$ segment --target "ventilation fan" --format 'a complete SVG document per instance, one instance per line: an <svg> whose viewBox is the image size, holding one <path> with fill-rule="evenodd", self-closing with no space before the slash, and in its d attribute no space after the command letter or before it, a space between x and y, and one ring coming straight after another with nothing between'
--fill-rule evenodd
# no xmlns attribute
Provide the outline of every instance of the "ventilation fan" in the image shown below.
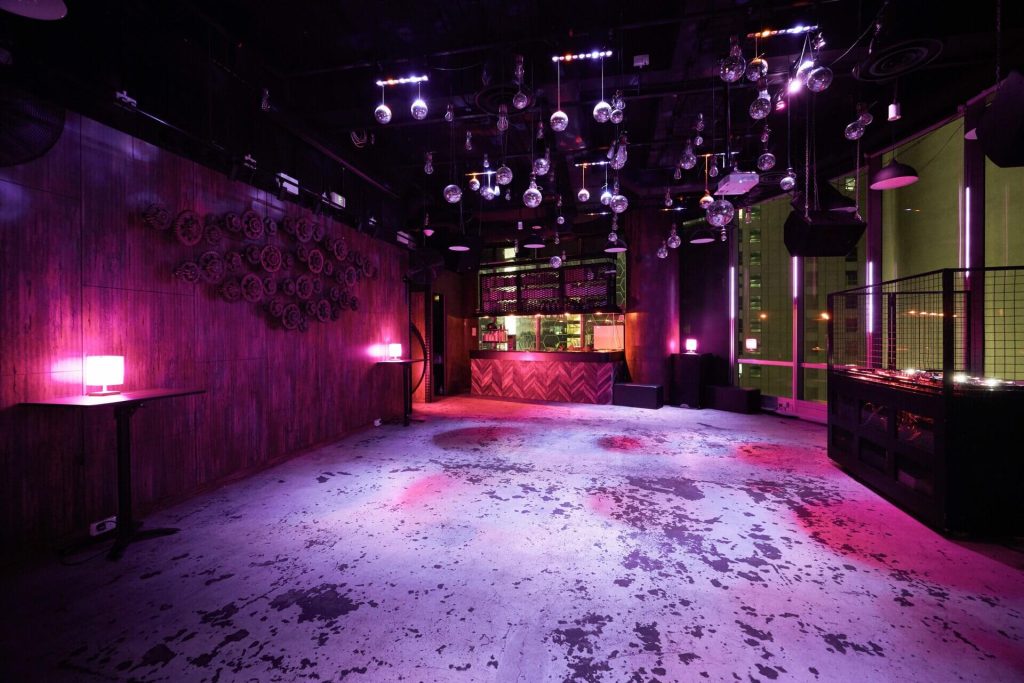
<svg viewBox="0 0 1024 683"><path fill-rule="evenodd" d="M64 129L65 113L63 108L40 99L25 91L6 84L0 86L0 119L3 123L0 127L0 167L19 165L40 157L50 150L59 139Z"/></svg>
<svg viewBox="0 0 1024 683"><path fill-rule="evenodd" d="M441 254L433 249L411 251L409 258L409 267L406 276L409 281L418 285L427 285L433 282L440 274L444 268L444 260Z"/></svg>

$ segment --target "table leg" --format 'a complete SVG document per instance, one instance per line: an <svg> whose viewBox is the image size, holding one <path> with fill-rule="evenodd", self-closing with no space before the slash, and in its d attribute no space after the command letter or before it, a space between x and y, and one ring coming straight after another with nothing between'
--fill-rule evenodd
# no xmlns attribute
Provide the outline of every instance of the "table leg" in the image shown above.
<svg viewBox="0 0 1024 683"><path fill-rule="evenodd" d="M403 366L403 426L409 426L412 409L411 382L411 364L404 364Z"/></svg>
<svg viewBox="0 0 1024 683"><path fill-rule="evenodd" d="M118 515L115 542L108 554L108 560L119 560L128 545L133 542L175 533L179 530L174 528L154 529L140 531L133 515L131 471L131 451L130 420L137 409L144 404L138 403L115 408L117 440L118 500Z"/></svg>

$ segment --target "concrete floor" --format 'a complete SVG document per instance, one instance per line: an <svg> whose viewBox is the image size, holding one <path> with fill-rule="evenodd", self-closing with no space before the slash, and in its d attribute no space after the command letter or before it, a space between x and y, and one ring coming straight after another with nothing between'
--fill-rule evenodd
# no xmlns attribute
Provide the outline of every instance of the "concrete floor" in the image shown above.
<svg viewBox="0 0 1024 683"><path fill-rule="evenodd" d="M97 558L75 567L54 563L3 582L2 681L493 681L541 682L762 681L1024 681L1024 573L1020 555L996 546L949 541L913 520L830 465L824 452L824 427L765 415L747 416L711 411L520 403L458 397L415 409L425 422L366 431L233 485L149 516L147 526L181 525L181 534L131 546L120 563Z"/></svg>

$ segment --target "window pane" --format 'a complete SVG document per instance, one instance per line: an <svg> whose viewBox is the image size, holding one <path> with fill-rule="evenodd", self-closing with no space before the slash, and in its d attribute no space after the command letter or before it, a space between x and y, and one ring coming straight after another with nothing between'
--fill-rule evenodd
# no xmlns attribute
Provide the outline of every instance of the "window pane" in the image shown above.
<svg viewBox="0 0 1024 683"><path fill-rule="evenodd" d="M827 371L822 369L802 368L802 373L804 396L804 400L823 403L827 402L827 388L826 381Z"/></svg>
<svg viewBox="0 0 1024 683"><path fill-rule="evenodd" d="M737 323L737 356L775 360L792 360L792 322L791 259L783 241L783 225L791 209L788 195L753 206L744 211L740 221L743 244L738 262L736 287ZM754 348L748 347L748 339L757 340ZM771 393L763 388L763 393Z"/></svg>
<svg viewBox="0 0 1024 683"><path fill-rule="evenodd" d="M792 368L780 366L768 366L740 364L738 370L739 387L760 388L762 395L792 397Z"/></svg>
<svg viewBox="0 0 1024 683"><path fill-rule="evenodd" d="M897 160L916 169L920 179L909 186L882 192L883 222L883 280L914 275L942 268L957 268L960 264L960 225L963 177L963 119L959 118L898 148ZM882 164L888 163L893 155L886 154Z"/></svg>

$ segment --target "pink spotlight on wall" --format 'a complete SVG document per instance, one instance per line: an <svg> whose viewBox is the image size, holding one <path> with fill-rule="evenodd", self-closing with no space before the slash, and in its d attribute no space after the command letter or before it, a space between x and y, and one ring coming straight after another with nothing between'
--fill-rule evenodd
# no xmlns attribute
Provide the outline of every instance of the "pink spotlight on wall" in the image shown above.
<svg viewBox="0 0 1024 683"><path fill-rule="evenodd" d="M123 356L104 355L100 356L87 356L85 360L84 373L84 383L86 387L93 386L102 386L102 391L87 392L90 395L109 395L121 393L119 391L107 389L111 385L120 385L124 384L125 373Z"/></svg>
<svg viewBox="0 0 1024 683"><path fill-rule="evenodd" d="M684 346L686 353L692 354L696 353L698 347L698 343L697 339L693 338L685 338Z"/></svg>

